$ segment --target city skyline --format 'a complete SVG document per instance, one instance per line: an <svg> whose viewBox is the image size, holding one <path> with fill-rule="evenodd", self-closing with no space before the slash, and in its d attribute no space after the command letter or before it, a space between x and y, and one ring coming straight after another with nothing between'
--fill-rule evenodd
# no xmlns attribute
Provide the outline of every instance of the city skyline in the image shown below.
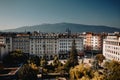
<svg viewBox="0 0 120 80"><path fill-rule="evenodd" d="M53 23L66 22L82 24L93 25L102 25L114 27L120 28L120 22L119 24L120 18L120 1L118 0L0 0L0 30L16 28L24 26L28 26L40 24L47 23Z"/></svg>

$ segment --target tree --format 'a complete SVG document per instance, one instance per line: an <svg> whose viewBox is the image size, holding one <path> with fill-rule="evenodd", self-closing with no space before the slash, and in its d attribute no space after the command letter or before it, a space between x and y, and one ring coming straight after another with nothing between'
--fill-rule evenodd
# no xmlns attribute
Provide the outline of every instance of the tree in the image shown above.
<svg viewBox="0 0 120 80"><path fill-rule="evenodd" d="M104 70L105 80L120 80L120 62L114 61L109 61L111 62L106 62L104 66L106 68Z"/></svg>
<svg viewBox="0 0 120 80"><path fill-rule="evenodd" d="M104 76L102 75L97 71L92 74L94 74L94 78L93 76L92 80L104 80Z"/></svg>
<svg viewBox="0 0 120 80"><path fill-rule="evenodd" d="M83 64L82 64L75 66L75 67L70 69L70 76L71 80L80 80L78 79L82 80L80 79L85 80L90 80L92 75L91 74L92 70L91 70L90 66L84 67L86 65Z"/></svg>
<svg viewBox="0 0 120 80"><path fill-rule="evenodd" d="M73 80L104 80L104 77L100 72L92 70L90 66L85 66L85 64L80 64L76 66L75 67L70 69L70 79Z"/></svg>
<svg viewBox="0 0 120 80"><path fill-rule="evenodd" d="M40 66L44 67L45 68L46 67L48 63L46 58L46 54L44 54L43 57L40 62Z"/></svg>
<svg viewBox="0 0 120 80"><path fill-rule="evenodd" d="M37 68L36 70L35 65L31 64L33 65L28 64L24 64L19 70L18 72L18 76L19 80L37 80Z"/></svg>
<svg viewBox="0 0 120 80"><path fill-rule="evenodd" d="M78 59L77 55L78 57L76 46L75 40L73 40L72 44L72 48L71 49L69 58L66 64L65 63L65 68L68 72L70 68L75 66L78 65Z"/></svg>
<svg viewBox="0 0 120 80"><path fill-rule="evenodd" d="M30 56L28 62L29 63L33 63L37 65L38 67L40 64L40 58L37 56Z"/></svg>
<svg viewBox="0 0 120 80"><path fill-rule="evenodd" d="M62 66L62 64L59 60L57 55L55 55L54 58L53 62L53 66L57 68L57 67Z"/></svg>
<svg viewBox="0 0 120 80"><path fill-rule="evenodd" d="M94 70L98 70L99 67L98 60L94 59L96 60L93 60L92 65L92 69Z"/></svg>
<svg viewBox="0 0 120 80"><path fill-rule="evenodd" d="M96 57L96 61L97 59L100 65L101 65L101 64L105 58L103 55L104 54L97 54Z"/></svg>
<svg viewBox="0 0 120 80"><path fill-rule="evenodd" d="M15 64L14 65L26 62L28 57L21 51L20 50L16 50L9 53L9 54L4 57L3 62L3 63L8 64L13 64L11 65Z"/></svg>

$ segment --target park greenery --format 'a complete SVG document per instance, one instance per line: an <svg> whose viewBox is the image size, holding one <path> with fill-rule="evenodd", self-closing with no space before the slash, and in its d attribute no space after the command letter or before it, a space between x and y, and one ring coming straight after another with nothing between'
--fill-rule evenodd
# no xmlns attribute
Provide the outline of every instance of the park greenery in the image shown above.
<svg viewBox="0 0 120 80"><path fill-rule="evenodd" d="M104 54L97 54L95 58L98 62L98 63L101 67L101 64L105 58L103 55Z"/></svg>
<svg viewBox="0 0 120 80"><path fill-rule="evenodd" d="M109 61L105 63L104 67L105 69L104 70L105 80L120 80L120 62L115 61L113 60L114 61Z"/></svg>
<svg viewBox="0 0 120 80"><path fill-rule="evenodd" d="M19 50L15 50L15 51L10 52L6 55L5 55L3 59L3 63L6 65L11 65L9 66L13 65L17 65L22 63L26 63L28 58L28 56L26 54Z"/></svg>
<svg viewBox="0 0 120 80"><path fill-rule="evenodd" d="M105 56L104 58L103 54L97 54L95 57L93 62L92 63L92 68L93 70L97 70L101 67L101 63L102 63L104 59L105 61Z"/></svg>
<svg viewBox="0 0 120 80"><path fill-rule="evenodd" d="M75 67L70 69L70 80L103 80L104 76L97 71L91 70L93 69L89 66L88 65L86 66L83 64L82 64L75 66Z"/></svg>
<svg viewBox="0 0 120 80"><path fill-rule="evenodd" d="M22 66L18 72L18 79L21 80L37 80L37 77L38 69L36 65L32 63L28 64L25 64Z"/></svg>

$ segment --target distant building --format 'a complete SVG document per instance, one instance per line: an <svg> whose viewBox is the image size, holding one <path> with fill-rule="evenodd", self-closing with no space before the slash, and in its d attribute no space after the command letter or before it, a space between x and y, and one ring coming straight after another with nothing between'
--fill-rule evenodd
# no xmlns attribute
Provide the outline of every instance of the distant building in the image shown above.
<svg viewBox="0 0 120 80"><path fill-rule="evenodd" d="M120 61L120 35L118 36L119 35L115 36L115 35L110 36L110 35L106 37L107 38L103 40L103 55L107 58L105 59L112 60Z"/></svg>

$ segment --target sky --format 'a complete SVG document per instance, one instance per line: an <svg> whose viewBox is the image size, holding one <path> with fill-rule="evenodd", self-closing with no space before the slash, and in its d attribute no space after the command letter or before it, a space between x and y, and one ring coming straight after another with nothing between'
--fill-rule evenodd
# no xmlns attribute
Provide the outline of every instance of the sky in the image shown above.
<svg viewBox="0 0 120 80"><path fill-rule="evenodd" d="M25 26L29 26L41 24L48 23L52 23L50 24L64 22L75 23L91 25L102 25L114 27L120 28L120 0L0 0L0 30L9 29Z"/></svg>

